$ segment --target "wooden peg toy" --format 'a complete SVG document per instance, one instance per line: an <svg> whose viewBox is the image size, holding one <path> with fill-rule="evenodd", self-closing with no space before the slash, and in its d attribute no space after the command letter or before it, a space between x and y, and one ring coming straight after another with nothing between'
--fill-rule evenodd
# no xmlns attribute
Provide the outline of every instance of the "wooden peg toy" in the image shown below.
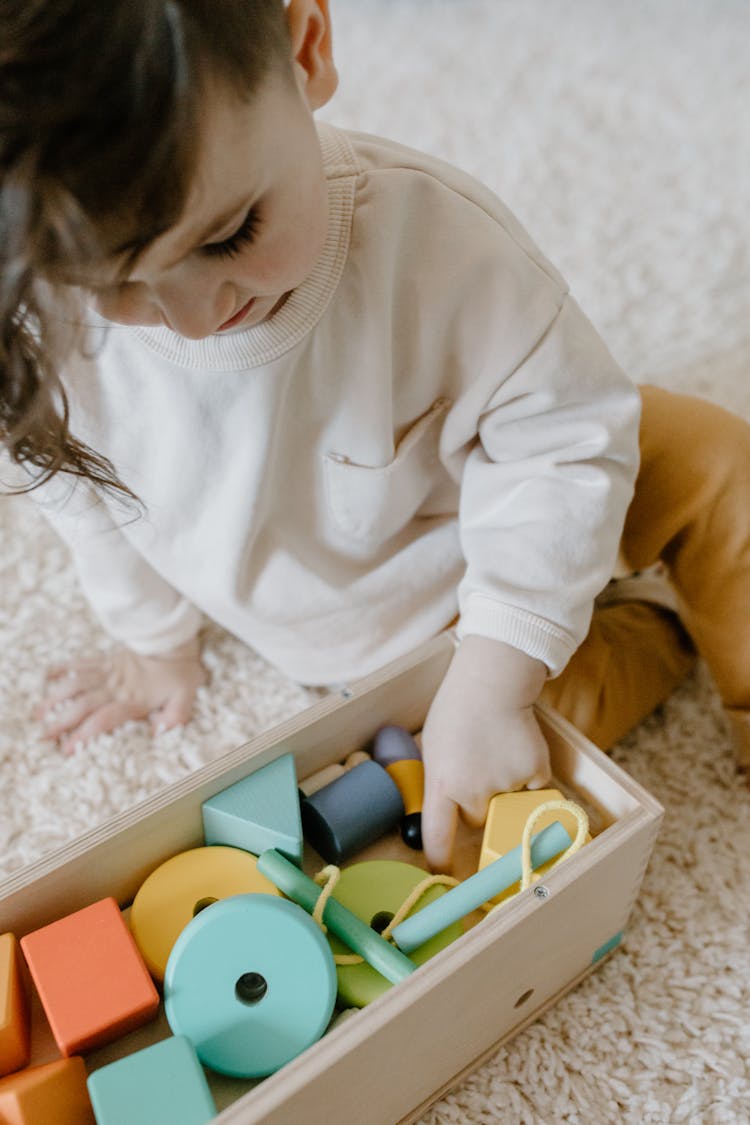
<svg viewBox="0 0 750 1125"><path fill-rule="evenodd" d="M563 800L563 794L555 788L528 790L497 794L491 799L486 820L478 866L481 870L517 846L521 840L526 822L530 814L542 804L555 800ZM541 815L536 825L538 831L558 820L574 839L577 834L577 822L575 816L565 809L551 809ZM483 905L488 908L516 894L520 885L515 883ZM541 874L551 866L555 859L551 859L537 870ZM590 842L591 836L587 834L584 842Z"/></svg>
<svg viewBox="0 0 750 1125"><path fill-rule="evenodd" d="M303 797L310 796L341 776L348 770L364 761L369 760L370 756L364 751L353 751L343 763L334 763L319 770L299 782L299 789Z"/></svg>
<svg viewBox="0 0 750 1125"><path fill-rule="evenodd" d="M324 924L343 941L347 948L358 954L391 983L396 983L412 973L417 967L409 958L382 938L378 933L331 896L326 903L322 917ZM288 897L312 914L322 889L272 848L260 855L258 862L259 869Z"/></svg>
<svg viewBox="0 0 750 1125"><path fill-rule="evenodd" d="M299 866L302 859L302 831L295 762L292 754L285 754L204 802L202 808L205 842L241 848L256 855L273 846Z"/></svg>
<svg viewBox="0 0 750 1125"><path fill-rule="evenodd" d="M16 938L12 933L0 934L0 1076L6 1075L27 1065L29 1060L30 1044L29 1002L23 978L20 952Z"/></svg>
<svg viewBox="0 0 750 1125"><path fill-rule="evenodd" d="M85 1064L79 1056L59 1060L40 1066L28 1068L0 1080L0 1122L4 1125L97 1125L87 1089Z"/></svg>
<svg viewBox="0 0 750 1125"><path fill-rule="evenodd" d="M202 1067L191 1042L185 1036L173 1036L96 1070L88 1079L88 1089L98 1125L207 1125L216 1115L216 1107Z"/></svg>
<svg viewBox="0 0 750 1125"><path fill-rule="evenodd" d="M403 727L390 724L382 727L376 732L373 744L373 760L385 768L398 787L404 803L405 813L401 823L401 834L404 841L409 847L420 851L422 847L421 820L424 786L424 769L419 748L412 735Z"/></svg>
<svg viewBox="0 0 750 1125"><path fill-rule="evenodd" d="M106 1043L154 1018L159 1007L159 996L114 898L106 898L26 935L20 943L56 1042L63 1056L81 1053Z"/></svg>
<svg viewBox="0 0 750 1125"><path fill-rule="evenodd" d="M163 980L169 955L180 933L201 910L217 901L239 894L252 893L279 895L276 886L258 872L256 856L238 848L215 845L189 850L172 857L151 873L138 890L130 911L130 928L147 968L157 981Z"/></svg>
<svg viewBox="0 0 750 1125"><path fill-rule="evenodd" d="M407 954L451 923L463 917L520 879L522 868L521 844L511 851L450 890L446 894L395 927L391 935L397 946ZM571 846L572 838L558 820L531 838L531 865L534 870Z"/></svg>
<svg viewBox="0 0 750 1125"><path fill-rule="evenodd" d="M323 788L341 776L346 772L345 766L341 763L333 763L322 768L299 782L299 789L300 801Z"/></svg>

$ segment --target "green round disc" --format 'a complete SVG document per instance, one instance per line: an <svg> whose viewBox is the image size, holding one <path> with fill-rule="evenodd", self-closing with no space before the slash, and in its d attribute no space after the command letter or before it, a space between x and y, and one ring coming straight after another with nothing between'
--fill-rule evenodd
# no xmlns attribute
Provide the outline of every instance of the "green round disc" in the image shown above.
<svg viewBox="0 0 750 1125"><path fill-rule="evenodd" d="M335 888L333 897L364 922L381 932L414 889L429 873L411 864L392 860L375 860L352 865L342 870L341 877ZM367 963L353 965L337 965L338 991L339 1006L363 1007L391 987L390 982ZM410 959L419 966L463 934L462 924L457 920L409 954ZM410 912L409 917L447 892L449 887L434 884L422 896ZM329 932L328 938L333 954L347 954L351 952L344 943Z"/></svg>

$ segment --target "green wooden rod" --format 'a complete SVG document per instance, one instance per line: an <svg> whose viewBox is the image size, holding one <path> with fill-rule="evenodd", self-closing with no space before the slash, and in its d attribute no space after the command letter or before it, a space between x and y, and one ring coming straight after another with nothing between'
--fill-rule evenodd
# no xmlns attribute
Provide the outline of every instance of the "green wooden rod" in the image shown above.
<svg viewBox="0 0 750 1125"><path fill-rule="evenodd" d="M391 983L397 983L412 973L417 967L406 955L385 940L373 929L340 903L332 896L328 901L323 912L323 920L326 926L354 952L358 954ZM274 848L263 851L258 859L257 868L265 876L284 894L312 914L322 889Z"/></svg>

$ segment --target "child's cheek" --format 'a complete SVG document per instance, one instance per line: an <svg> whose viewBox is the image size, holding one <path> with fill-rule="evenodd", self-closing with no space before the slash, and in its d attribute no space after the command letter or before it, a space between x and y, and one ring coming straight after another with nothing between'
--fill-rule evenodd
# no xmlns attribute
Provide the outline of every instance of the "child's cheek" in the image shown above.
<svg viewBox="0 0 750 1125"><path fill-rule="evenodd" d="M148 326L161 324L162 320L158 308L147 298L141 286L128 284L121 286L114 286L92 292L89 296L89 303L102 317L119 324Z"/></svg>
<svg viewBox="0 0 750 1125"><path fill-rule="evenodd" d="M292 228L280 233L277 237L265 241L262 247L258 247L252 259L253 283L259 293L268 294L286 292L299 286L309 275L323 247L324 237L320 237L318 232L302 228Z"/></svg>

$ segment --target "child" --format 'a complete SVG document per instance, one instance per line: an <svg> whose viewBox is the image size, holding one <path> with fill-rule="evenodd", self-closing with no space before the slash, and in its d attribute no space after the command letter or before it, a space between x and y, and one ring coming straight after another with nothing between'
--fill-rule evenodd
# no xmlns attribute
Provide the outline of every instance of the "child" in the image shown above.
<svg viewBox="0 0 750 1125"><path fill-rule="evenodd" d="M1 418L10 463L71 549L83 590L119 647L107 663L79 661L53 671L43 711L66 751L131 718L151 717L155 732L188 720L203 673L198 637L204 615L233 632L293 678L317 685L360 677L456 621L460 644L424 725L426 854L433 866L448 868L457 814L479 824L492 793L547 783L550 759L532 708L541 694L607 746L665 697L693 659L693 641L708 661L746 747L750 656L739 616L749 578L749 427L716 407L646 388L638 396L548 263L491 192L439 161L382 140L315 126L312 115L336 90L327 0L111 0L50 0L32 7L0 0L4 48L0 56ZM629 568L666 561L684 626L663 594L608 586L620 547Z"/></svg>

